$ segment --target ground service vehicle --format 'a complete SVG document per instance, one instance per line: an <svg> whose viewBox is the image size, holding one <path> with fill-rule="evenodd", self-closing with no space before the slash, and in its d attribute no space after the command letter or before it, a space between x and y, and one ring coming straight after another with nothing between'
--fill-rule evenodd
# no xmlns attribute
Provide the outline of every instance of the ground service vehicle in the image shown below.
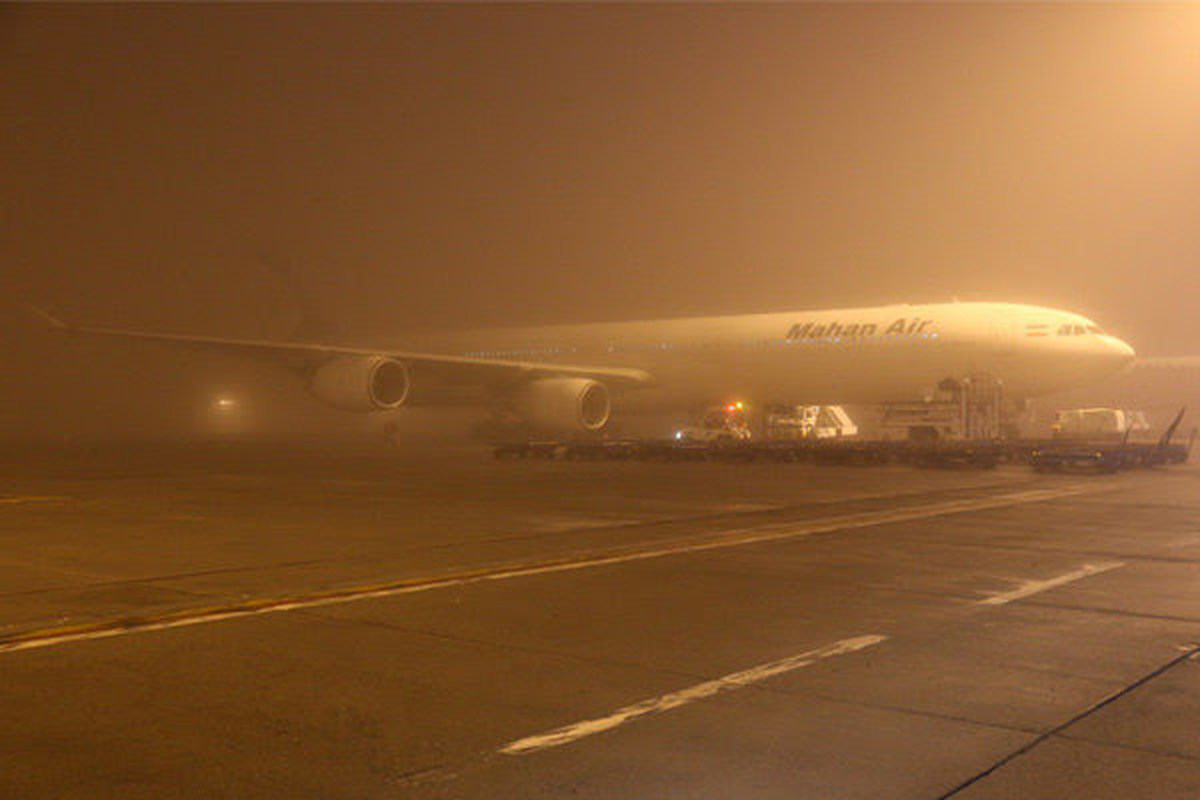
<svg viewBox="0 0 1200 800"><path fill-rule="evenodd" d="M1128 432L1148 431L1150 427L1141 411L1113 408L1099 407L1060 410L1056 412L1056 418L1051 428L1054 438L1115 438L1124 436Z"/></svg>

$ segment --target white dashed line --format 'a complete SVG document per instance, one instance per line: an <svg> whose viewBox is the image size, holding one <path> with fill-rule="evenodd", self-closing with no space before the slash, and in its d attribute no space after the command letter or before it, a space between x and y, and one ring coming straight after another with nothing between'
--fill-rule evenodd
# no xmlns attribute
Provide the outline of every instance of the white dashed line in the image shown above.
<svg viewBox="0 0 1200 800"><path fill-rule="evenodd" d="M1087 564L1076 570L1049 579L1024 581L1018 588L1007 592L992 595L977 602L982 605L1002 605L1087 577L1125 566L1124 562L1111 562L1098 564Z"/></svg>
<svg viewBox="0 0 1200 800"><path fill-rule="evenodd" d="M588 736L610 730L642 717L667 711L716 694L742 688L781 674L809 666L823 659L864 649L884 641L887 637L880 635L866 635L842 640L823 647L698 684L679 691L648 699L620 709L604 717L583 721L541 734L520 739L501 748L498 752L508 755L523 755L567 744Z"/></svg>

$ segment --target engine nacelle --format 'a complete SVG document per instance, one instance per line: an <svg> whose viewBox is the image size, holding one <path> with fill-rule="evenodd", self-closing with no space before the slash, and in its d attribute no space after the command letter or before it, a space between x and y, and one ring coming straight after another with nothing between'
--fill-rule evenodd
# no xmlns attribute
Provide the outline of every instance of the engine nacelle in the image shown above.
<svg viewBox="0 0 1200 800"><path fill-rule="evenodd" d="M407 367L403 363L381 356L340 356L320 366L313 374L309 384L310 391L323 402L336 408L353 411L371 411L393 409L402 405L407 397L410 383Z"/></svg>
<svg viewBox="0 0 1200 800"><path fill-rule="evenodd" d="M603 428L609 418L611 407L610 395L606 386L591 379L562 377L533 380L519 388L513 398L513 410L527 423L542 430L562 432L575 431L597 431Z"/></svg>

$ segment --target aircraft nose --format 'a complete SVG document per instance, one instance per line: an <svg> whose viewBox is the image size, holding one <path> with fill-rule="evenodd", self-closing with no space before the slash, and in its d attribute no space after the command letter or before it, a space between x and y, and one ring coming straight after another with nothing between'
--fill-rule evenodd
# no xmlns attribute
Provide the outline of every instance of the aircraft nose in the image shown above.
<svg viewBox="0 0 1200 800"><path fill-rule="evenodd" d="M1135 351L1129 344L1115 337L1109 336L1105 336L1104 341L1107 355L1122 366L1125 366L1133 361L1135 357Z"/></svg>

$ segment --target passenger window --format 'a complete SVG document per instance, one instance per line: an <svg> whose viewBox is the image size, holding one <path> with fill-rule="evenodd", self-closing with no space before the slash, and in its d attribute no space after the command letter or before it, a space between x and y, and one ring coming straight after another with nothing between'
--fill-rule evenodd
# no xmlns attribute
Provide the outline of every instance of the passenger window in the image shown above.
<svg viewBox="0 0 1200 800"><path fill-rule="evenodd" d="M1057 332L1057 335L1062 336L1071 334L1071 325L1065 324L1060 327Z"/></svg>
<svg viewBox="0 0 1200 800"><path fill-rule="evenodd" d="M1077 336L1085 333L1083 326L1079 325L1075 325L1073 329L1073 334Z"/></svg>

